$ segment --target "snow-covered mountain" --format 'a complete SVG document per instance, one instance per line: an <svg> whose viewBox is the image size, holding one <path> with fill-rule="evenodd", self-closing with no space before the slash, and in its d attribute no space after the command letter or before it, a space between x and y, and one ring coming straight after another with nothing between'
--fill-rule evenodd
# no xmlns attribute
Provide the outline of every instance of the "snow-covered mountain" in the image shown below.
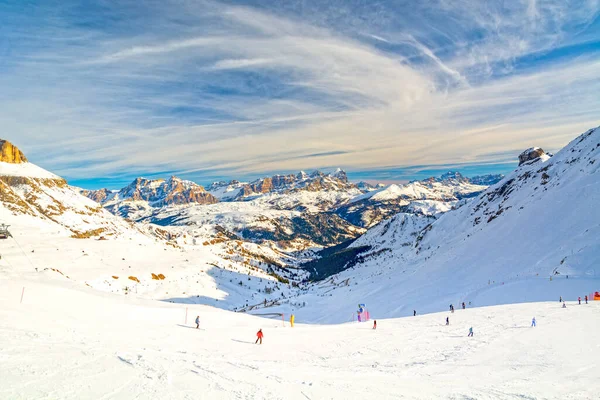
<svg viewBox="0 0 600 400"><path fill-rule="evenodd" d="M239 194L241 189L246 183L234 180L228 182L224 181L214 182L205 188L212 195L217 198L221 201L230 201L235 199Z"/></svg>
<svg viewBox="0 0 600 400"><path fill-rule="evenodd" d="M361 191L366 192L384 188L386 185L381 183L373 184L363 181L359 181L356 185Z"/></svg>
<svg viewBox="0 0 600 400"><path fill-rule="evenodd" d="M166 181L138 178L131 184L115 193L105 189L98 191L81 191L90 198L98 199L105 208L114 214L139 222L159 225L170 232L171 236L190 235L204 243L207 236L213 240L241 240L269 245L273 244L283 249L304 249L316 246L328 246L354 238L363 233L364 229L355 226L329 211L349 201L362 193L355 185L349 182L344 171L338 169L331 173L314 172L310 174L302 173L287 175L277 175L247 183L236 181L212 183L207 190L196 184L173 177Z"/></svg>
<svg viewBox="0 0 600 400"><path fill-rule="evenodd" d="M216 182L208 186L206 191L199 185L173 177L166 181L137 178L133 183L117 192L104 190L83 192L90 198L99 199L106 209L115 214L135 221L161 225L175 236L187 234L198 238L207 236L217 240L241 240L288 250L298 250L318 246L331 246L355 238L364 232L364 228L372 226L383 219L401 211L431 215L450 210L459 198L469 196L485 188L472 184L458 173L450 173L440 179L432 179L401 186L393 185L388 186L378 185L376 190L362 190L348 180L346 173L341 168L329 173L315 171L309 174L303 171L296 174L278 175L246 183L235 180L228 182Z"/></svg>
<svg viewBox="0 0 600 400"><path fill-rule="evenodd" d="M114 216L93 201L81 195L77 191L70 187L64 179L45 170L29 162L22 152L8 141L0 140L0 220L6 223L12 223L23 216L44 221L46 224L77 238L94 237L107 237L131 232L133 228L130 224L120 218Z"/></svg>
<svg viewBox="0 0 600 400"><path fill-rule="evenodd" d="M288 279L302 280L307 275L303 271L283 267L294 263L295 259L271 248L243 241L235 237L228 237L224 230L211 235L201 231L197 236L191 235L189 230L174 226L169 229L150 223L134 223L112 214L97 203L79 193L81 189L70 187L64 179L29 162L22 152L7 141L0 141L0 223L9 225L10 236L3 241L0 262L0 280L10 277L55 281L89 287L99 290L127 295L132 293L144 297L186 300L193 295L195 301L231 309L249 303L259 292L262 300L276 302L284 293L289 295ZM166 181L154 182L138 180L120 192L104 192L106 199L126 198L132 203L146 203L149 208L168 201L180 202L197 201L207 194L192 183L173 178ZM185 208L186 204L169 206ZM96 191L97 196L102 197L102 191Z"/></svg>
<svg viewBox="0 0 600 400"><path fill-rule="evenodd" d="M343 218L356 225L368 228L400 212L413 212L432 215L448 211L461 199L473 197L482 192L487 186L474 184L472 180L463 176L457 172L449 172L438 178L434 177L420 181L415 181L402 185L393 184L376 190L369 191L352 199L351 201L334 211ZM501 177L474 177L478 181L484 181L493 182Z"/></svg>
<svg viewBox="0 0 600 400"><path fill-rule="evenodd" d="M113 214L136 220L152 212L153 209L174 205L191 204L214 204L220 200L209 193L201 186L193 182L172 176L166 180L161 179L151 180L144 178L137 178L129 185L116 192L112 192L107 189L93 190L81 190L82 194L102 204Z"/></svg>
<svg viewBox="0 0 600 400"><path fill-rule="evenodd" d="M338 168L333 172L327 174L317 170L308 175L304 170L296 174L280 175L276 175L259 179L249 183L242 184L240 190L236 196L229 199L231 200L239 200L251 198L266 194L286 194L303 191L308 192L345 192L356 193L358 190L357 186L348 181L345 171Z"/></svg>
<svg viewBox="0 0 600 400"><path fill-rule="evenodd" d="M538 149L529 149L520 156L521 162L516 170L472 200L434 219L422 215L401 214L376 226L349 246L356 254L341 267L352 267L334 276L335 287L334 296L341 296L351 303L369 301L381 313L392 316L409 315L414 309L424 312L447 309L448 304L462 302L478 306L529 301L555 300L561 296L589 293L600 284L600 207L600 128L585 132L552 157ZM344 308L327 305L330 313L342 312ZM329 275L325 269L319 276L317 269L317 278ZM328 264L325 256L320 265ZM569 276L571 283L562 283Z"/></svg>

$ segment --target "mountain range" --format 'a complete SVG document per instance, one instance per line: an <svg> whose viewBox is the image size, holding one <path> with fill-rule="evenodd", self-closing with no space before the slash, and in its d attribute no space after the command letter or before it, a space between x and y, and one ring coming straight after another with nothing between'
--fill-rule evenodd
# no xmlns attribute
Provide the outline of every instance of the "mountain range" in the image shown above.
<svg viewBox="0 0 600 400"><path fill-rule="evenodd" d="M0 261L0 271L13 271L13 264L25 269L25 262L59 271L96 289L127 295L134 287L138 294L175 301L196 302L247 311L255 297L269 300L268 308L277 313L306 302L312 307L295 311L299 317L314 321L338 322L344 307L341 301L329 306L326 298L333 294L352 304L369 299L382 315L403 316L418 308L423 312L437 310L452 302L465 301L480 305L558 297L558 292L548 285L551 277L576 276L582 282L598 276L600 220L596 204L600 196L600 130L589 130L553 156L533 147L519 155L519 167L507 176L467 178L453 172L435 178L394 185L359 185L349 182L343 171L278 175L249 182L234 181L204 187L175 177L164 180L138 179L119 191L88 191L69 186L65 180L30 163L22 152L5 140L1 142L0 177L0 220L10 225L16 245L10 245ZM159 272L167 276L164 282L155 279ZM24 259L25 249L37 250ZM86 255L86 264L73 261ZM76 257L73 248L84 247ZM504 285L511 285L511 291L502 291ZM314 313L323 308L328 313Z"/></svg>
<svg viewBox="0 0 600 400"><path fill-rule="evenodd" d="M476 306L556 299L568 293L568 286L552 282L569 276L574 277L573 287L595 287L600 270L600 210L597 206L600 195L600 128L587 131L553 156L538 148L528 149L519 156L520 164L517 169L469 201L459 203L455 208L437 218L411 213L400 213L374 227L357 239L334 250L325 249L305 266L316 280L335 279L332 290L352 303L362 302L365 298L378 299L378 311L388 315L410 315L415 309L424 312L447 309L448 304L468 303ZM344 310L329 306L328 311L334 314Z"/></svg>

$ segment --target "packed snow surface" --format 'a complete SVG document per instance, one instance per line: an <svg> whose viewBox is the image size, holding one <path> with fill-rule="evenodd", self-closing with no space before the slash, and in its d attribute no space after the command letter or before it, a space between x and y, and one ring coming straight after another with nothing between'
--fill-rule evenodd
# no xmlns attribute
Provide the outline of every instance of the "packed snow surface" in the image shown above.
<svg viewBox="0 0 600 400"><path fill-rule="evenodd" d="M347 399L368 397L378 399L525 399L594 399L600 389L600 346L595 339L599 327L600 303L578 305L570 300L564 310L557 302L488 307L397 319L379 319L377 330L373 330L370 322L324 326L304 325L299 319L293 329L279 320L228 312L204 306L186 306L180 305L99 293L61 281L1 280L0 315L0 398L13 399L199 399ZM255 334L261 327L265 336L263 345L254 345ZM193 321L199 314L201 329L196 330ZM470 326L474 331L474 337L466 337ZM533 316L537 321L537 327L530 327ZM20 299L25 287L22 305Z"/></svg>

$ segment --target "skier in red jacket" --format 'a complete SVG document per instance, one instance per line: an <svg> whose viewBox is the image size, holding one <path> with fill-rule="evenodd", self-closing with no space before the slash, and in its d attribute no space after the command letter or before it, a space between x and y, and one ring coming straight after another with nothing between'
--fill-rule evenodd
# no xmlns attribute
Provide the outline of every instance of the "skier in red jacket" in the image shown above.
<svg viewBox="0 0 600 400"><path fill-rule="evenodd" d="M255 343L256 344L260 342L260 344L262 344L262 340L264 335L261 328L260 330L259 328L259 330L256 335L257 335L257 339Z"/></svg>

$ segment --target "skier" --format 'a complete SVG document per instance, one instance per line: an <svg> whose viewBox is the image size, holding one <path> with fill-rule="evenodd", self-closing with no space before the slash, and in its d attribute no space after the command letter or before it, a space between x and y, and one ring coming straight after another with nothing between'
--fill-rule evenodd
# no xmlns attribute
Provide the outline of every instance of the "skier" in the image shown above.
<svg viewBox="0 0 600 400"><path fill-rule="evenodd" d="M417 312L416 314L416 310L413 310L413 316L416 316Z"/></svg>
<svg viewBox="0 0 600 400"><path fill-rule="evenodd" d="M567 303L563 302L562 308L566 308L566 304Z"/></svg>
<svg viewBox="0 0 600 400"><path fill-rule="evenodd" d="M256 339L255 344L259 343L259 341L261 345L262 344L262 340L264 336L262 330L263 329L259 329L259 330L256 335L257 335L257 341Z"/></svg>
<svg viewBox="0 0 600 400"><path fill-rule="evenodd" d="M449 310L452 311L453 307L453 306L451 303L449 306Z"/></svg>
<svg viewBox="0 0 600 400"><path fill-rule="evenodd" d="M454 313L454 307L455 306L451 305L451 312Z"/></svg>
<svg viewBox="0 0 600 400"><path fill-rule="evenodd" d="M449 317L447 317L446 320L446 325L449 325Z"/></svg>
<svg viewBox="0 0 600 400"><path fill-rule="evenodd" d="M377 327L377 322L378 321L374 320L373 329L375 330Z"/></svg>
<svg viewBox="0 0 600 400"><path fill-rule="evenodd" d="M465 303L463 301L462 303L462 309L464 310L466 307Z"/></svg>
<svg viewBox="0 0 600 400"><path fill-rule="evenodd" d="M585 304L588 304L588 297L589 296L585 295Z"/></svg>
<svg viewBox="0 0 600 400"><path fill-rule="evenodd" d="M199 316L197 316L195 320L196 326L197 324L196 329L199 329L199 325L200 319L199 321Z"/></svg>
<svg viewBox="0 0 600 400"><path fill-rule="evenodd" d="M471 327L470 326L469 331L468 337L472 337L473 335L473 328Z"/></svg>
<svg viewBox="0 0 600 400"><path fill-rule="evenodd" d="M560 296L559 302L563 302L562 296Z"/></svg>
<svg viewBox="0 0 600 400"><path fill-rule="evenodd" d="M536 327L536 321L535 317L533 317L531 326L534 327Z"/></svg>
<svg viewBox="0 0 600 400"><path fill-rule="evenodd" d="M581 303L581 298L579 295L578 300L579 306Z"/></svg>

